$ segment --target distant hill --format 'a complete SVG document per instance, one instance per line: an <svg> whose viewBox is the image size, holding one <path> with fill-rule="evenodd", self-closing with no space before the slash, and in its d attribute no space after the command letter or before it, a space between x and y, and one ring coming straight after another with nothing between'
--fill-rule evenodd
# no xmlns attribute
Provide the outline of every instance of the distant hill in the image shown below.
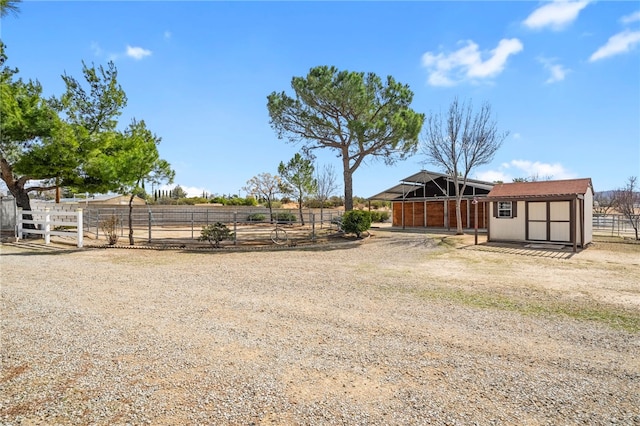
<svg viewBox="0 0 640 426"><path fill-rule="evenodd" d="M613 197L614 193L614 190L608 190L606 191L597 191L593 194L597 197L602 198L609 198Z"/></svg>

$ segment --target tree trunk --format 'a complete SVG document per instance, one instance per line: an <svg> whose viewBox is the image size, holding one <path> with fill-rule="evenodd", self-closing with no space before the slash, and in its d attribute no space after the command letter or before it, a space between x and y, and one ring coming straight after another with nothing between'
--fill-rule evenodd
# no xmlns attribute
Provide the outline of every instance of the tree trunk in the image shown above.
<svg viewBox="0 0 640 426"><path fill-rule="evenodd" d="M343 152L343 167L344 189L344 194L345 198L344 201L345 211L349 211L353 210L353 193L352 182L353 184L352 172L349 166L348 151L346 155Z"/></svg>
<svg viewBox="0 0 640 426"><path fill-rule="evenodd" d="M60 180L59 177L56 177L55 182L55 203L58 204L60 203L61 193L61 189L59 185L60 184Z"/></svg>
<svg viewBox="0 0 640 426"><path fill-rule="evenodd" d="M461 195L457 193L456 198L456 219L457 223L456 234L459 235L463 235L462 217L461 214Z"/></svg>
<svg viewBox="0 0 640 426"><path fill-rule="evenodd" d="M461 201L462 195L460 190L458 176L457 175L457 170L454 176L455 193L456 205L456 235L463 235L463 231L461 211Z"/></svg>
<svg viewBox="0 0 640 426"><path fill-rule="evenodd" d="M271 199L269 198L267 198L267 203L269 211L270 223L272 223L273 225L274 219L272 210Z"/></svg>
<svg viewBox="0 0 640 426"><path fill-rule="evenodd" d="M30 201L28 192L25 188L26 179L19 179L17 180L14 178L12 166L7 162L5 158L1 158L0 161L0 176L5 183L9 191L15 199L17 207L21 208L25 211L31 211ZM35 229L35 224L24 224L24 228L29 229ZM34 218L30 215L25 215L24 220L31 220Z"/></svg>
<svg viewBox="0 0 640 426"><path fill-rule="evenodd" d="M128 223L129 221L129 243L130 245L134 245L133 229L132 214L133 206L133 202L135 195L133 191L129 201L129 202Z"/></svg>
<svg viewBox="0 0 640 426"><path fill-rule="evenodd" d="M302 226L306 225L305 224L304 221L302 204L303 202L303 200L301 196L298 200L299 211L300 221Z"/></svg>
<svg viewBox="0 0 640 426"><path fill-rule="evenodd" d="M30 204L30 199L26 190L20 185L13 185L11 186L7 185L11 193L14 197L16 201L16 205L26 211L32 210Z"/></svg>

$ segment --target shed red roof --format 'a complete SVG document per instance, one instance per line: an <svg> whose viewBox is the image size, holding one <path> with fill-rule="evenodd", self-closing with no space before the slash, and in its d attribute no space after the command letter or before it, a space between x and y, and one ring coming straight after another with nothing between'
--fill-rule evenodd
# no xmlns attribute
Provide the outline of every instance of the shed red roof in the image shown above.
<svg viewBox="0 0 640 426"><path fill-rule="evenodd" d="M497 198L510 197L508 198L523 197L553 196L585 194L592 185L590 177L581 179L559 180L549 181L521 182L496 184L488 194L488 198Z"/></svg>

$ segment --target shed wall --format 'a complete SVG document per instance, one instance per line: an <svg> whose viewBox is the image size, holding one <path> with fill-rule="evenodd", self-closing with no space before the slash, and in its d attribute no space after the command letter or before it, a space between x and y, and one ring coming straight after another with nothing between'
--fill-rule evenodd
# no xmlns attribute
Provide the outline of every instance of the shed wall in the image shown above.
<svg viewBox="0 0 640 426"><path fill-rule="evenodd" d="M571 242L571 210L573 201L517 201L518 216L514 218L494 218L494 202L489 202L490 240L495 241L536 241ZM593 192L589 189L582 200L579 199L576 203L575 215L573 219L576 242L581 247L593 241ZM582 239L582 226L584 226L584 243Z"/></svg>
<svg viewBox="0 0 640 426"><path fill-rule="evenodd" d="M489 204L490 236L491 240L518 241L525 239L525 201L517 201L516 211L518 212L517 216L512 218L500 218L494 217L494 203L486 203Z"/></svg>
<svg viewBox="0 0 640 426"><path fill-rule="evenodd" d="M593 240L593 193L590 187L586 192L584 196L584 245L591 243ZM577 234L580 235L579 229Z"/></svg>

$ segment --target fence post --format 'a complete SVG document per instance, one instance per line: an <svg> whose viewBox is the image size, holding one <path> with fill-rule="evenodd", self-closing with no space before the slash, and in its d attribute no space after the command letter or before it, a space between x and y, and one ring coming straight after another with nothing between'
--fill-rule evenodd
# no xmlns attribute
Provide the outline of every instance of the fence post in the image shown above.
<svg viewBox="0 0 640 426"><path fill-rule="evenodd" d="M191 214L191 238L193 241L194 237L194 212L192 209Z"/></svg>
<svg viewBox="0 0 640 426"><path fill-rule="evenodd" d="M151 228L152 224L152 214L150 209L148 212L148 243L151 243L152 237L152 232Z"/></svg>
<svg viewBox="0 0 640 426"><path fill-rule="evenodd" d="M100 215L100 210L99 207L96 211L96 240L99 239L99 233Z"/></svg>
<svg viewBox="0 0 640 426"><path fill-rule="evenodd" d="M314 213L310 213L312 225L312 241L315 241L316 236L315 235L315 215Z"/></svg>
<svg viewBox="0 0 640 426"><path fill-rule="evenodd" d="M18 212L16 217L17 233L17 234L20 239L24 239L23 230L23 209L21 208L17 208Z"/></svg>
<svg viewBox="0 0 640 426"><path fill-rule="evenodd" d="M50 233L51 229L50 220L50 209L45 207L44 212L44 235L45 245L51 244L50 243Z"/></svg>
<svg viewBox="0 0 640 426"><path fill-rule="evenodd" d="M17 230L17 220L18 208L16 203L14 201L14 220L15 218L14 227L14 241L17 240L18 235Z"/></svg>
<svg viewBox="0 0 640 426"><path fill-rule="evenodd" d="M234 223L234 245L237 245L237 212L235 212L233 213Z"/></svg>
<svg viewBox="0 0 640 426"><path fill-rule="evenodd" d="M83 210L80 208L76 210L77 216L77 247L82 248L83 246Z"/></svg>

